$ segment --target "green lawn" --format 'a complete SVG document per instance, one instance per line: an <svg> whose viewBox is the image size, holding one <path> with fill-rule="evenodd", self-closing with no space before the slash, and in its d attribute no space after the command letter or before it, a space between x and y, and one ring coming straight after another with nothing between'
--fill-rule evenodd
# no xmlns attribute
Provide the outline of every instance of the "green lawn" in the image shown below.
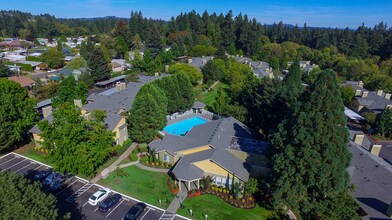
<svg viewBox="0 0 392 220"><path fill-rule="evenodd" d="M230 93L230 89L229 85L226 84L221 82L218 82L218 84L210 90L207 92L203 92L198 95L198 100L204 103L210 108L212 107L215 100L215 98L217 95L217 91L221 88L222 88L227 98L229 91Z"/></svg>
<svg viewBox="0 0 392 220"><path fill-rule="evenodd" d="M168 199L169 203L173 200L174 196L170 191L167 185L167 181L168 175L165 173L159 173L147 171L141 169L135 166L131 166L123 169L128 175L124 177L118 176L116 172L111 173L107 178L99 181L99 183L119 192L120 192L135 198L165 209L169 206L165 203L166 199ZM159 205L158 199L162 199L162 205Z"/></svg>
<svg viewBox="0 0 392 220"><path fill-rule="evenodd" d="M392 138L387 138L380 136L382 135L376 134L374 135L373 135L370 137L377 141L392 141Z"/></svg>
<svg viewBox="0 0 392 220"><path fill-rule="evenodd" d="M48 165L53 166L53 162L48 158L46 154L38 152L33 149L34 148L34 144L35 143L31 142L30 143L15 150L15 153L17 153L32 159Z"/></svg>
<svg viewBox="0 0 392 220"><path fill-rule="evenodd" d="M183 204L185 209L180 208L176 213L189 218L189 209L192 209L193 215L192 219L199 220L204 220L203 214L207 214L209 219L213 220L218 219L231 219L254 220L263 220L269 218L267 217L275 216L273 211L267 210L259 206L249 210L236 208L228 204L220 198L214 195L207 195L209 194L196 197L186 199Z"/></svg>

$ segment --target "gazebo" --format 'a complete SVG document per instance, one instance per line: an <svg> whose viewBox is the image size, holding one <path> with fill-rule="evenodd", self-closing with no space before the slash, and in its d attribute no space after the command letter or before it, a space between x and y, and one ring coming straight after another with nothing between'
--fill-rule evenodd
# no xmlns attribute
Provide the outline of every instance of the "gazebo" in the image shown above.
<svg viewBox="0 0 392 220"><path fill-rule="evenodd" d="M206 106L205 104L199 101L195 101L193 106L192 107L193 112L196 113L202 113L202 108L203 110Z"/></svg>

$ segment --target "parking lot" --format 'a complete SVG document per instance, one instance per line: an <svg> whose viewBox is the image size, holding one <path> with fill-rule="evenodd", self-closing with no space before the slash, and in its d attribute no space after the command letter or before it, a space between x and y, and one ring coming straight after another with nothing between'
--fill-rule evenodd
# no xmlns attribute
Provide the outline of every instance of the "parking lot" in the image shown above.
<svg viewBox="0 0 392 220"><path fill-rule="evenodd" d="M87 181L78 177L73 176L68 182L68 184L56 191L51 190L49 187L42 187L43 191L53 194L58 199L57 208L58 206L60 216L68 212L71 212L72 219L122 219L131 207L137 203L138 201L130 197L123 195L119 202L105 213L98 210L99 205L93 206L88 203L88 199L97 191L103 187L99 185L90 183ZM14 153L11 153L0 157L0 168L1 172L6 170L25 175L26 178L31 179L39 171L49 169L50 167L41 163L37 162ZM164 214L164 210L159 208L147 205L147 207L138 219L143 220L155 220L162 219L167 220L174 219L178 220L183 219L178 216Z"/></svg>

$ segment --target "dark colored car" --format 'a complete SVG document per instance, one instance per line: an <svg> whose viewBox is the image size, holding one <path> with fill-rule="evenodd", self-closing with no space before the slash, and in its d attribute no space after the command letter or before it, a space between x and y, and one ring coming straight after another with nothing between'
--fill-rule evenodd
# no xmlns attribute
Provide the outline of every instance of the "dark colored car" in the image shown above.
<svg viewBox="0 0 392 220"><path fill-rule="evenodd" d="M73 176L66 173L63 174L65 175L61 175L50 184L50 188L53 190L57 190L61 188L69 183L72 177Z"/></svg>
<svg viewBox="0 0 392 220"><path fill-rule="evenodd" d="M106 212L112 207L120 200L122 196L119 194L116 193L111 196L110 196L101 202L99 208L100 211L105 213Z"/></svg>
<svg viewBox="0 0 392 220"><path fill-rule="evenodd" d="M48 176L47 176L43 182L44 187L45 186L48 186L53 182L58 179L61 175L61 174L54 172L52 173Z"/></svg>
<svg viewBox="0 0 392 220"><path fill-rule="evenodd" d="M146 207L146 204L142 203L138 203L136 204L129 210L124 218L124 220L136 220L142 213Z"/></svg>
<svg viewBox="0 0 392 220"><path fill-rule="evenodd" d="M41 180L45 178L51 174L52 174L52 170L50 169L46 169L48 170L43 170L38 172L34 175L33 180L36 181Z"/></svg>

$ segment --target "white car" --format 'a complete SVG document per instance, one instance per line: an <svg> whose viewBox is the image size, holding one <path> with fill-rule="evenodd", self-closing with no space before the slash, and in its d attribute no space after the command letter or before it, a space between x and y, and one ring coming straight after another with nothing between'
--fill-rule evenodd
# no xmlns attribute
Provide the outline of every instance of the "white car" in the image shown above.
<svg viewBox="0 0 392 220"><path fill-rule="evenodd" d="M98 204L98 203L102 201L110 195L108 194L112 191L111 190L107 188L104 188L99 190L90 197L88 203L94 206Z"/></svg>

